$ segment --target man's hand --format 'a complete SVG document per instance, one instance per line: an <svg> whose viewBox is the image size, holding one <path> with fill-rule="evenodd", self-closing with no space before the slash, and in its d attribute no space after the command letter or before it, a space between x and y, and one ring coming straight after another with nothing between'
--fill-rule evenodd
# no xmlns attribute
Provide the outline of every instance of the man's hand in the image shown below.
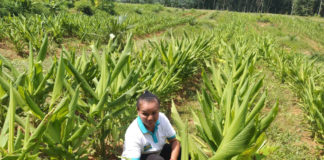
<svg viewBox="0 0 324 160"><path fill-rule="evenodd" d="M177 160L179 155L180 149L180 142L175 138L170 140L169 139L169 144L170 142L172 150L171 152L171 156L170 160Z"/></svg>

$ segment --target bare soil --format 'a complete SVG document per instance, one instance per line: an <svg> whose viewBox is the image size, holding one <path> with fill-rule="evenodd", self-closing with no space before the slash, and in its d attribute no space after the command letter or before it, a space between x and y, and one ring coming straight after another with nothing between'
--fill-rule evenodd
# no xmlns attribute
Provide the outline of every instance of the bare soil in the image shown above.
<svg viewBox="0 0 324 160"><path fill-rule="evenodd" d="M300 105L300 101L295 94L291 91L287 85L279 82L271 72L268 72L265 77L265 81L264 85L267 89L269 94L269 106L272 106L278 98L280 106L278 114L276 118L269 129L270 131L267 133L270 138L270 145L281 145L276 152L288 152L287 154L303 154L293 150L296 148L303 148L304 152L308 151L307 156L311 156L315 159L321 155L321 152L317 149L322 146L315 142L312 136L312 133L308 127L309 125L306 120L304 112ZM278 141L274 136L279 136L288 135L292 135L297 138L287 144ZM273 157L270 156L270 159L273 159ZM271 139L271 137L275 138L276 139ZM300 155L301 157L306 155ZM265 111L266 113L269 111Z"/></svg>
<svg viewBox="0 0 324 160"><path fill-rule="evenodd" d="M9 45L11 44L8 44L4 42L0 42L0 54L5 57L12 60L13 59L22 59L23 57L18 54L17 53L17 52L12 49L14 47Z"/></svg>
<svg viewBox="0 0 324 160"><path fill-rule="evenodd" d="M266 27L270 25L271 25L271 23L263 22L258 22L257 24L261 27Z"/></svg>
<svg viewBox="0 0 324 160"><path fill-rule="evenodd" d="M306 43L313 49L316 51L323 51L324 49L322 46L315 41L305 36L303 38Z"/></svg>

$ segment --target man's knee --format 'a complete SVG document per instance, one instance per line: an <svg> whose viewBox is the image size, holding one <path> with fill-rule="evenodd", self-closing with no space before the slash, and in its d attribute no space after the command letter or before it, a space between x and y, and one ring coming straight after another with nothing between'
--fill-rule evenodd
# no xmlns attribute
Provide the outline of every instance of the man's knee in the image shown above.
<svg viewBox="0 0 324 160"><path fill-rule="evenodd" d="M164 160L164 158L159 155L155 154L153 154L149 155L146 159L147 160Z"/></svg>

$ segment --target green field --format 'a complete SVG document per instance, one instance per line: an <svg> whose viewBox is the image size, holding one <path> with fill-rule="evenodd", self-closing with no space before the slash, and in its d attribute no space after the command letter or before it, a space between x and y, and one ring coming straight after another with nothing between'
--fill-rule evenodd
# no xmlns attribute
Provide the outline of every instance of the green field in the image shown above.
<svg viewBox="0 0 324 160"><path fill-rule="evenodd" d="M171 8L156 4L134 4L114 3L115 16L98 9L90 17L73 7L53 14L43 15L35 14L1 17L0 25L0 159L118 159L121 154L124 135L128 125L136 116L136 98L146 89L159 96L162 102L162 111L168 115L177 131L177 137L181 142L184 155L191 155L192 159L292 159L324 159L324 154L324 19L320 17L312 17L259 13L246 13L225 11Z"/></svg>

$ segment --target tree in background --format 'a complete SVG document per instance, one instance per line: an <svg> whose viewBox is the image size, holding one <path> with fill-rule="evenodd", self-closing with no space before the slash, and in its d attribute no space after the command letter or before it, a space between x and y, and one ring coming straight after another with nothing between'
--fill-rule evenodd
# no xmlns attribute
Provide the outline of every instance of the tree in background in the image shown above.
<svg viewBox="0 0 324 160"><path fill-rule="evenodd" d="M294 0L293 2L293 6L292 13L295 14L305 16L314 15L314 10L316 2L315 0Z"/></svg>
<svg viewBox="0 0 324 160"><path fill-rule="evenodd" d="M165 6L171 7L188 8L204 9L219 10L226 10L244 12L272 13L287 14L301 15L303 16L316 15L324 16L323 7L323 0L114 0L118 2L135 3L159 3Z"/></svg>
<svg viewBox="0 0 324 160"><path fill-rule="evenodd" d="M317 14L318 16L323 15L324 13L322 13L322 5L323 5L323 0L320 0ZM321 13L322 13L322 14Z"/></svg>

